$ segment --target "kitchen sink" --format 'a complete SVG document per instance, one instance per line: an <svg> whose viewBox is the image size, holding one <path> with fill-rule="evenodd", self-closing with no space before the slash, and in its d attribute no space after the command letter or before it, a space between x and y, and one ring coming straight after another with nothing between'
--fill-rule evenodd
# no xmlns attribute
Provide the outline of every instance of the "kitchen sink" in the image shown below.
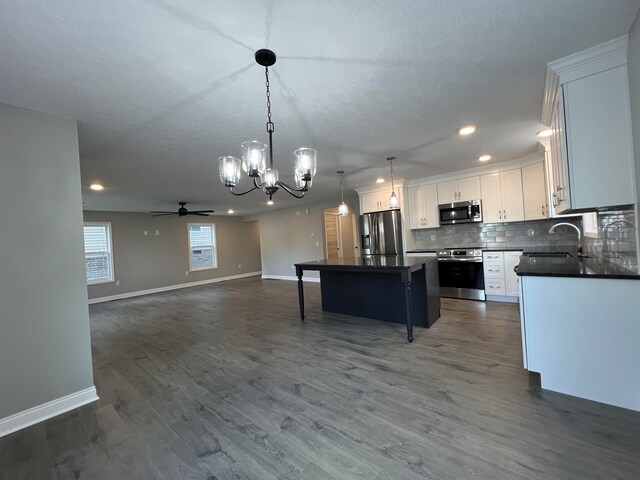
<svg viewBox="0 0 640 480"><path fill-rule="evenodd" d="M536 252L534 253L528 253L527 256L529 258L570 258L574 256L567 252Z"/></svg>

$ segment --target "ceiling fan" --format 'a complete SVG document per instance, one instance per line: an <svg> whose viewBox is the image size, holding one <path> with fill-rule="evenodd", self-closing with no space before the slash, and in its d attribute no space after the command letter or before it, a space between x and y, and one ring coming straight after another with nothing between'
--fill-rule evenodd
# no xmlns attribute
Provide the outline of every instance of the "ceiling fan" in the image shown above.
<svg viewBox="0 0 640 480"><path fill-rule="evenodd" d="M152 216L161 216L172 215L185 216L190 215L205 216L209 216L210 213L214 213L214 210L205 210L189 211L185 206L187 202L179 202L180 207L177 212L155 211L151 211Z"/></svg>

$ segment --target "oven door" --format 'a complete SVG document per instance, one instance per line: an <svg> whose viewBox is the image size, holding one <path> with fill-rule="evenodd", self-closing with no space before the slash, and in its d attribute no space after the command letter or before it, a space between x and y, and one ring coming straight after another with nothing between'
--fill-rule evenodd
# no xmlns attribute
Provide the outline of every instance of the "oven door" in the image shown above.
<svg viewBox="0 0 640 480"><path fill-rule="evenodd" d="M479 300L485 301L485 291L483 267L483 263L478 261L458 260L440 260L438 263L440 287L441 296L446 297Z"/></svg>

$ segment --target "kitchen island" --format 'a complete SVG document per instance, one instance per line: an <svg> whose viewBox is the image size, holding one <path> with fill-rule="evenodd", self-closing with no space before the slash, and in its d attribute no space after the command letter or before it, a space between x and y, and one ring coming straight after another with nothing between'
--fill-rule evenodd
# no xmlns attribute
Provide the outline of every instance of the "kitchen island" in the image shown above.
<svg viewBox="0 0 640 480"><path fill-rule="evenodd" d="M322 306L323 311L346 314L398 323L406 324L408 341L413 342L413 326L430 327L440 316L440 298L438 272L438 263L435 258L373 255L367 256L337 259L326 259L295 264L297 278L301 320L305 319L303 276L304 271L319 271L320 275Z"/></svg>

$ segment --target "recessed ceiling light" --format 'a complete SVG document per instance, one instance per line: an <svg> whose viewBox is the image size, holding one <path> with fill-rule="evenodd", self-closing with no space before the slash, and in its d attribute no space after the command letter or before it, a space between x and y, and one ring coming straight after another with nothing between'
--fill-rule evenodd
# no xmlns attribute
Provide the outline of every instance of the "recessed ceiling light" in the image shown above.
<svg viewBox="0 0 640 480"><path fill-rule="evenodd" d="M376 181L376 183L381 184L379 183L384 183L385 181L385 179L383 178L377 178Z"/></svg>
<svg viewBox="0 0 640 480"><path fill-rule="evenodd" d="M268 200L267 205L272 205L274 204L273 200Z"/></svg>
<svg viewBox="0 0 640 480"><path fill-rule="evenodd" d="M471 124L469 125L464 126L459 130L459 134L464 136L472 134L476 131L476 126Z"/></svg>
<svg viewBox="0 0 640 480"><path fill-rule="evenodd" d="M552 129L546 129L539 132L537 133L538 137L543 138L549 137L551 136L553 132Z"/></svg>
<svg viewBox="0 0 640 480"><path fill-rule="evenodd" d="M104 189L103 185L96 183L90 185L90 189L94 191L100 191L104 190Z"/></svg>
<svg viewBox="0 0 640 480"><path fill-rule="evenodd" d="M486 154L481 156L480 156L478 160L482 162L488 161L492 159L491 155Z"/></svg>
<svg viewBox="0 0 640 480"><path fill-rule="evenodd" d="M229 209L228 212L228 214L232 214L236 212L232 209Z"/></svg>

